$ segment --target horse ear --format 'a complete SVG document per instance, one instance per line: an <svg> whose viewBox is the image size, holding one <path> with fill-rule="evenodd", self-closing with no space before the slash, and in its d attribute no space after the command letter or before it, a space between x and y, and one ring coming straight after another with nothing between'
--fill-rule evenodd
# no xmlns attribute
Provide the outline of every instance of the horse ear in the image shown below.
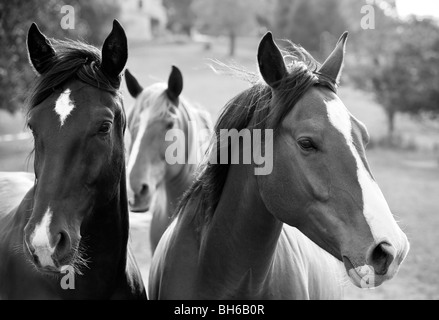
<svg viewBox="0 0 439 320"><path fill-rule="evenodd" d="M126 83L128 90L132 97L137 98L142 91L143 91L143 87L142 87L134 76L130 73L128 69L126 69L125 72L125 77Z"/></svg>
<svg viewBox="0 0 439 320"><path fill-rule="evenodd" d="M260 42L258 50L258 59L259 69L262 76L265 81L270 87L275 88L279 83L287 74L287 70L281 51L275 43L271 32L267 32Z"/></svg>
<svg viewBox="0 0 439 320"><path fill-rule="evenodd" d="M49 40L45 35L41 33L36 23L32 23L32 24L28 32L27 43L28 54L31 64L34 68L37 73L42 74L47 70L50 59L54 57L56 53Z"/></svg>
<svg viewBox="0 0 439 320"><path fill-rule="evenodd" d="M342 35L338 41L335 48L317 72L327 77L331 80L336 84L338 84L340 80L342 72L344 61L344 57L346 48L346 44L348 35L347 31L342 34Z"/></svg>
<svg viewBox="0 0 439 320"><path fill-rule="evenodd" d="M174 104L178 105L178 100L181 93L183 89L183 77L181 72L176 66L172 66L172 70L168 80L168 87L166 91L166 93L168 97Z"/></svg>
<svg viewBox="0 0 439 320"><path fill-rule="evenodd" d="M107 75L110 78L119 80L119 76L126 64L128 57L128 51L127 40L126 35L124 30L118 21L114 19L113 23L113 27L111 32L105 40L102 49L102 63L101 68L103 73Z"/></svg>

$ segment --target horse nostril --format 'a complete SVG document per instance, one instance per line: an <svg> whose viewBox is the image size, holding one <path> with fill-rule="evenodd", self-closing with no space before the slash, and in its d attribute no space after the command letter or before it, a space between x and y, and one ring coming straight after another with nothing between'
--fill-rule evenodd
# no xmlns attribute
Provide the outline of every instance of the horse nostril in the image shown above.
<svg viewBox="0 0 439 320"><path fill-rule="evenodd" d="M147 184L143 184L141 188L140 195L144 195L143 196L148 194L149 190L149 188Z"/></svg>
<svg viewBox="0 0 439 320"><path fill-rule="evenodd" d="M71 249L71 242L70 237L67 232L63 231L61 231L57 236L57 241L55 247L55 251L54 255L58 261L62 260L67 257L70 253Z"/></svg>
<svg viewBox="0 0 439 320"><path fill-rule="evenodd" d="M382 242L375 247L371 252L368 263L373 267L376 274L381 275L385 275L396 256L394 247L388 243Z"/></svg>
<svg viewBox="0 0 439 320"><path fill-rule="evenodd" d="M35 265L37 266L41 266L39 258L36 254L32 254L32 258Z"/></svg>

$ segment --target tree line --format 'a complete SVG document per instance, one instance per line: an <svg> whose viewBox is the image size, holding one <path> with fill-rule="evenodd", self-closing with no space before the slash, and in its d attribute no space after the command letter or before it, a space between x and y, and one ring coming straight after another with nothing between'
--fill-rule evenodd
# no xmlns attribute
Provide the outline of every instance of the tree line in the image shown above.
<svg viewBox="0 0 439 320"><path fill-rule="evenodd" d="M87 39L87 42L99 46L110 30L113 19L119 15L120 9L118 0L95 0L91 1L85 0L12 0L10 1L0 1L0 46L1 50L0 57L0 108L12 112L19 110L23 104L29 88L35 76L29 66L26 45L26 38L31 22L37 22L40 29L54 38ZM71 5L75 10L75 29L62 29L60 23L64 15L61 11L63 5Z"/></svg>
<svg viewBox="0 0 439 320"><path fill-rule="evenodd" d="M383 107L388 120L389 136L393 135L396 113L406 113L417 116L435 118L439 116L439 25L437 20L415 17L401 19L398 15L395 0L167 0L161 0L168 14L168 28L170 32L186 34L190 37L193 31L214 36L227 36L230 40L230 55L235 55L240 36L259 36L270 29L278 39L289 39L307 49L319 61L326 57L341 33L347 29L350 33L349 47L345 81L362 89L373 92L377 100ZM120 11L120 0L60 0L14 0L0 2L0 44L2 51L0 58L0 108L13 112L22 105L28 87L34 76L28 65L25 47L26 31L30 21L38 21L42 29L55 37L65 37L86 39L93 44L99 45L113 18L118 16ZM75 7L77 20L75 30L62 30L59 25L62 15L60 11L63 1ZM364 7L373 8L373 28L365 28L362 24L365 14Z"/></svg>
<svg viewBox="0 0 439 320"><path fill-rule="evenodd" d="M164 0L165 6L174 13L167 22L170 28L190 34L193 29L212 35L225 35L230 37L230 55L234 55L236 50L236 37L244 35L257 35L262 30L272 30L277 38L291 40L307 49L320 61L328 54L341 33L345 30L350 31L349 50L346 70L348 81L362 89L373 92L377 100L383 107L388 120L388 132L391 139L394 133L396 113L406 113L420 117L438 118L439 112L439 24L437 20L416 17L402 18L398 16L395 0L220 0ZM373 28L363 28L362 21L372 9Z"/></svg>

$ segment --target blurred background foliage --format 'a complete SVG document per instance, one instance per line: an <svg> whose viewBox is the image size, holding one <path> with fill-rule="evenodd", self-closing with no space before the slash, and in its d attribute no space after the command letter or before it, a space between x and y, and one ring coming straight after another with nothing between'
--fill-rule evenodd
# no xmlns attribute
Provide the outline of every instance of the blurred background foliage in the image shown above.
<svg viewBox="0 0 439 320"><path fill-rule="evenodd" d="M321 62L328 55L339 36L345 30L350 31L349 52L345 81L365 90L373 92L376 99L382 106L387 117L388 127L388 137L392 139L395 126L395 118L398 113L405 113L421 118L436 118L439 113L439 29L437 20L414 17L401 19L397 14L395 0L213 0L154 0L164 8L167 17L166 32L155 33L162 36L166 34L177 34L193 40L201 34L215 37L224 36L229 39L229 55L234 56L241 36L260 36L267 30L272 30L278 39L289 39L303 46ZM0 45L2 49L0 57L0 108L14 112L22 106L27 89L35 76L28 65L25 41L30 21L36 21L41 30L52 37L82 39L99 46L109 31L112 19L119 17L124 2L117 0L44 0L1 0L0 5ZM67 3L75 8L75 30L63 30L60 26L60 21L63 16L59 9ZM365 5L373 6L376 29L370 30L361 28L361 21L365 14L360 9ZM146 6L146 11L152 10L151 0L135 0L138 10Z"/></svg>

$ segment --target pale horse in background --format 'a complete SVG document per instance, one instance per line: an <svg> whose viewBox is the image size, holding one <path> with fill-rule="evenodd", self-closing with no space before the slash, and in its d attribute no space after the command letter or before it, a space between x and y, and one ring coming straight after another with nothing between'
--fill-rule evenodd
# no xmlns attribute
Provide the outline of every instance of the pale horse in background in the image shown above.
<svg viewBox="0 0 439 320"><path fill-rule="evenodd" d="M183 77L181 72L177 67L173 66L167 83L156 83L144 89L132 74L126 69L125 76L127 87L130 93L136 100L128 116L128 126L131 137L131 142L128 152L128 172L130 199L130 209L134 212L143 212L150 211L152 215L150 230L150 242L153 253L162 235L170 223L170 219L182 195L190 186L194 179L194 173L206 150L212 129L211 116L205 111L190 104L181 94L183 87ZM182 159L177 163L169 163L166 158L166 153L172 145L184 151ZM185 136L171 141L165 137L170 130L179 130Z"/></svg>

